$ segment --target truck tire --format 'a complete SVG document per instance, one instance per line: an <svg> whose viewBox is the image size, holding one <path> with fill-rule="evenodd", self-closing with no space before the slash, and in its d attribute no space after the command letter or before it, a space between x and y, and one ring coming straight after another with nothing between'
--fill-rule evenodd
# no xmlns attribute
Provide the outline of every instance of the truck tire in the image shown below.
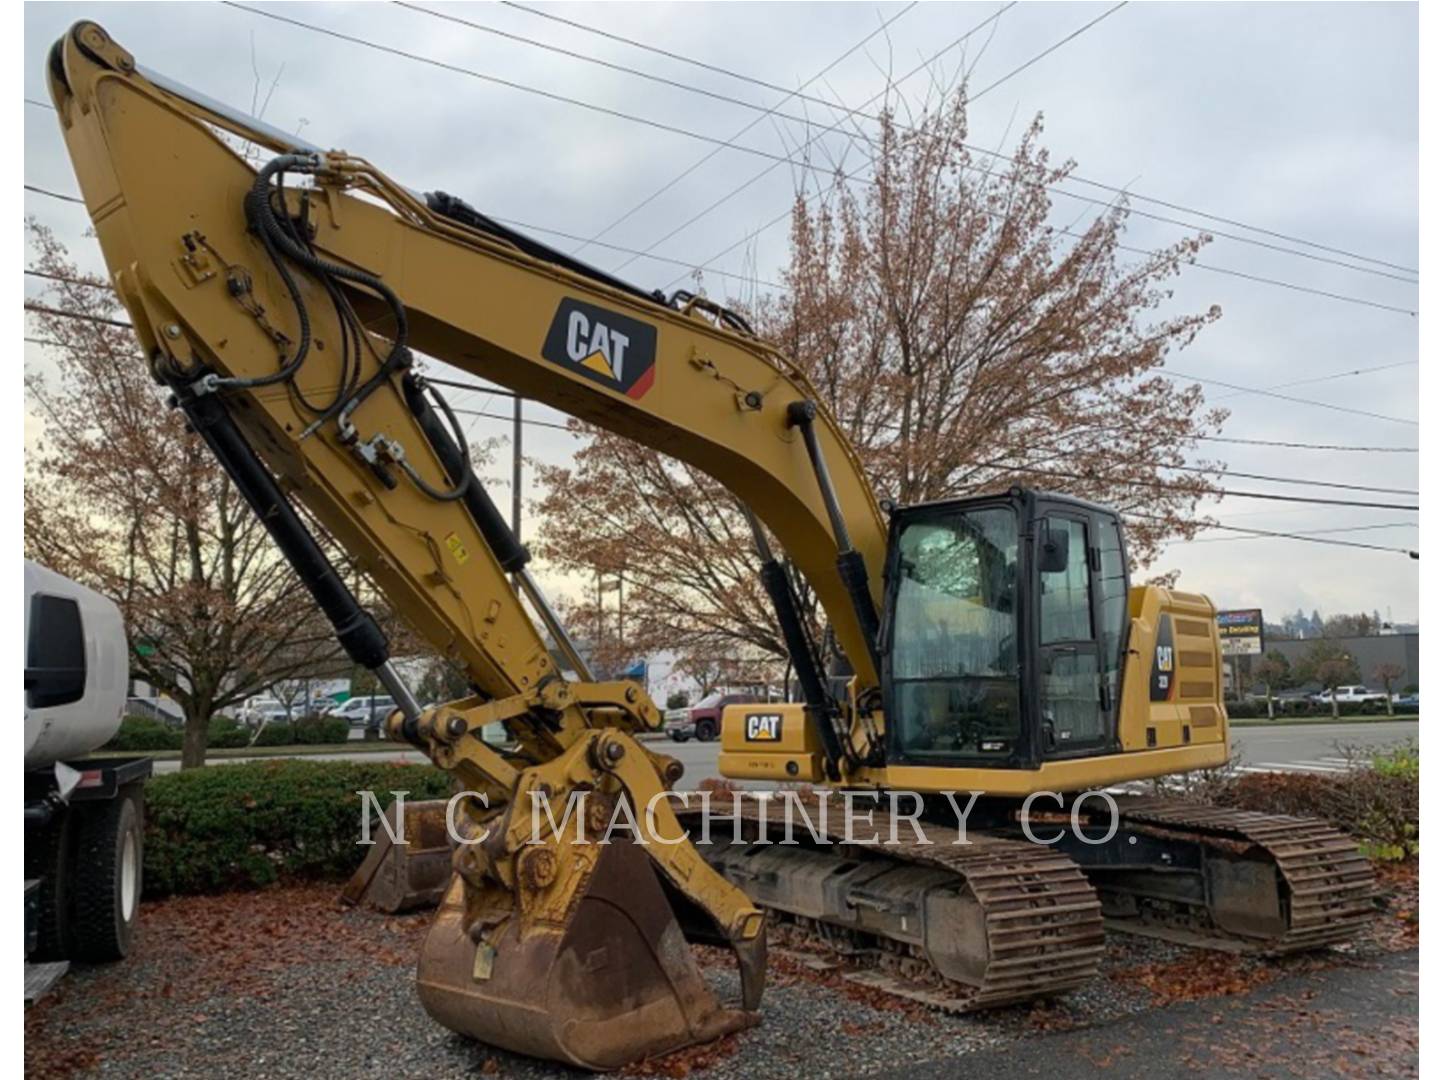
<svg viewBox="0 0 1440 1080"><path fill-rule="evenodd" d="M695 732L696 739L701 742L711 742L715 737L716 733L714 720L701 720L696 723Z"/></svg>
<svg viewBox="0 0 1440 1080"><path fill-rule="evenodd" d="M78 807L76 847L70 893L70 921L71 959L92 964L122 960L129 951L138 909L142 883L143 847L143 824L139 791L128 791L114 799Z"/></svg>
<svg viewBox="0 0 1440 1080"><path fill-rule="evenodd" d="M26 836L26 877L40 882L35 893L37 941L35 949L26 958L35 962L50 962L68 959L69 903L72 878L74 829L72 815L67 808L61 808L49 827Z"/></svg>

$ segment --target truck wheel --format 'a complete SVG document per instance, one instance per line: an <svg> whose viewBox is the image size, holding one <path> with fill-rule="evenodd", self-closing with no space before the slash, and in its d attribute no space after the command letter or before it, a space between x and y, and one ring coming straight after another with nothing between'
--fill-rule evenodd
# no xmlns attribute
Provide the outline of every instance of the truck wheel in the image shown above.
<svg viewBox="0 0 1440 1080"><path fill-rule="evenodd" d="M679 733L675 733L671 735L672 740L677 743L683 743L689 740L690 735Z"/></svg>
<svg viewBox="0 0 1440 1080"><path fill-rule="evenodd" d="M705 742L712 741L715 737L715 727L713 721L703 720L696 723L695 736L698 741Z"/></svg>
<svg viewBox="0 0 1440 1080"><path fill-rule="evenodd" d="M68 906L72 882L72 852L74 835L71 812L62 807L51 826L26 837L26 877L40 881L34 895L36 926L36 947L26 958L35 962L50 962L68 959L67 937L69 928Z"/></svg>
<svg viewBox="0 0 1440 1080"><path fill-rule="evenodd" d="M96 964L123 959L129 951L138 909L142 883L143 825L137 793L128 793L109 801L84 806L79 821L71 896L71 921L72 959Z"/></svg>

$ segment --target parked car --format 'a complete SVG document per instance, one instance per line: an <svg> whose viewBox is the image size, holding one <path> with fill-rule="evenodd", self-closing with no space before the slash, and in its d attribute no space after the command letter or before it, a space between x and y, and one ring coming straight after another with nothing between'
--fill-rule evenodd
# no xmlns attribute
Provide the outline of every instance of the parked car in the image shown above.
<svg viewBox="0 0 1440 1080"><path fill-rule="evenodd" d="M1414 693L1397 696L1394 701L1395 705L1402 707L1418 709L1419 701L1418 692Z"/></svg>
<svg viewBox="0 0 1440 1080"><path fill-rule="evenodd" d="M287 721L290 717L290 710L281 702L272 698L254 698L249 700L239 712L238 717L243 723L253 728L264 724Z"/></svg>
<svg viewBox="0 0 1440 1080"><path fill-rule="evenodd" d="M332 710L328 715L343 718L353 727L363 727L371 723L372 715L376 724L382 724L391 711L396 707L393 697L386 695L367 695L350 698Z"/></svg>
<svg viewBox="0 0 1440 1080"><path fill-rule="evenodd" d="M1338 686L1334 693L1335 700L1342 705L1347 704L1383 703L1387 700L1387 696L1384 692L1371 691L1362 685ZM1331 704L1331 691L1326 691L1311 695L1310 700L1317 704Z"/></svg>
<svg viewBox="0 0 1440 1080"><path fill-rule="evenodd" d="M716 738L721 729L721 717L724 708L730 705L758 703L764 699L754 695L714 691L689 708L670 710L665 713L665 731L672 740L683 743L693 737L702 742L707 742Z"/></svg>

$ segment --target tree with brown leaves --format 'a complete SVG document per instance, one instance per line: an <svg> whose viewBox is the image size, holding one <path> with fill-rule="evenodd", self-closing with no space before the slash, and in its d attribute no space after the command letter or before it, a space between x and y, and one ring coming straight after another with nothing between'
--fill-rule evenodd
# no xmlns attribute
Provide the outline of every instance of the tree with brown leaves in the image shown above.
<svg viewBox="0 0 1440 1080"><path fill-rule="evenodd" d="M1373 672L1374 678L1380 682L1384 691L1387 716L1394 717L1394 684L1405 675L1406 670L1402 665L1391 662L1381 662L1374 667Z"/></svg>
<svg viewBox="0 0 1440 1080"><path fill-rule="evenodd" d="M1206 407L1199 386L1178 386L1160 372L1168 355L1187 346L1220 311L1160 315L1172 280L1209 238L1196 236L1139 258L1122 257L1123 201L1073 230L1053 225L1049 188L1068 179L1075 164L1053 165L1041 144L1038 117L1005 167L982 166L967 146L965 102L961 95L948 106L925 111L902 128L888 112L869 148L873 169L868 179L839 174L824 198L795 200L785 292L762 299L751 312L762 334L785 349L808 375L857 448L877 492L902 504L973 494L1017 484L1065 492L1112 505L1126 515L1130 556L1140 568L1151 562L1165 539L1191 537L1201 524L1194 510L1221 472L1204 461L1191 473L1197 438L1218 428L1227 414ZM570 467L543 468L541 552L559 569L588 574L625 571L630 590L628 647L635 652L677 648L694 666L734 653L785 656L779 634L756 579L758 564L734 499L701 471L615 436L586 429L591 438Z"/></svg>
<svg viewBox="0 0 1440 1080"><path fill-rule="evenodd" d="M329 626L276 552L264 528L179 413L166 407L163 391L152 380L119 304L104 280L82 276L52 232L32 222L29 233L37 255L30 268L48 281L45 298L27 305L39 338L53 345L54 371L27 371L25 383L31 409L41 421L42 434L26 451L24 538L26 555L113 598L121 606L131 646L130 672L176 700L185 713L182 767L203 765L210 718L291 677L349 670Z"/></svg>

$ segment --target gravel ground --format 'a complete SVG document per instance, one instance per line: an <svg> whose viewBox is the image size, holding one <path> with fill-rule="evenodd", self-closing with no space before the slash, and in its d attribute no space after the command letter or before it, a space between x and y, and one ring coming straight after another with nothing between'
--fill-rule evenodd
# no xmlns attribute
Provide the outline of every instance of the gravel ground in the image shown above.
<svg viewBox="0 0 1440 1080"><path fill-rule="evenodd" d="M573 1078L584 1074L488 1048L441 1028L425 1015L413 991L413 962L430 915L390 917L339 907L333 886L306 886L227 896L183 898L145 905L133 957L118 966L75 970L53 995L26 1013L26 1073L33 1077L210 1078L222 1073L250 1078L497 1076L524 1078ZM811 971L785 954L773 957L760 1028L650 1064L632 1073L724 1080L736 1078L849 1077L894 1075L922 1062L984 1057L1024 1037L1113 1023L1179 1001L1244 993L1279 977L1370 959L1389 950L1412 947L1418 929L1395 913L1410 910L1413 884L1400 883L1400 899L1370 938L1339 953L1263 962L1112 934L1101 976L1064 998L970 1016L948 1016ZM724 996L736 997L738 982L719 952L701 955L707 977Z"/></svg>

